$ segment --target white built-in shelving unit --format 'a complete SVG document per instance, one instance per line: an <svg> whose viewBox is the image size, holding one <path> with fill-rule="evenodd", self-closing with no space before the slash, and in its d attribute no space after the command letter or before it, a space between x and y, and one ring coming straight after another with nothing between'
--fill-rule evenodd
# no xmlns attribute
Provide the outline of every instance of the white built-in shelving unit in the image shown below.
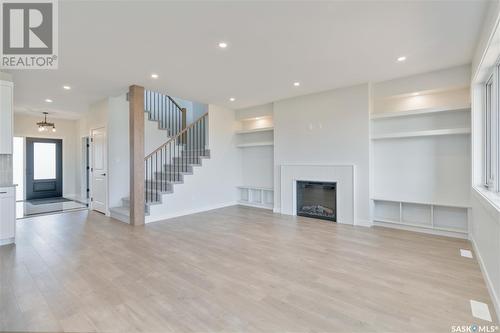
<svg viewBox="0 0 500 333"><path fill-rule="evenodd" d="M372 135L371 139L374 140L389 139L408 138L415 137L436 136L449 135L470 134L470 128L450 128L448 129L422 130L418 131L395 132L391 133Z"/></svg>
<svg viewBox="0 0 500 333"><path fill-rule="evenodd" d="M272 127L265 127L261 128L257 128L238 130L235 132L238 134L247 134L263 132L273 131L275 129Z"/></svg>
<svg viewBox="0 0 500 333"><path fill-rule="evenodd" d="M373 113L370 115L370 119L374 119L393 118L410 116L428 114L433 114L447 112L454 112L462 110L470 110L470 105L457 105L455 106L448 106L429 108L424 108L409 110L386 112Z"/></svg>
<svg viewBox="0 0 500 333"><path fill-rule="evenodd" d="M272 116L266 115L241 119L239 123L239 129L235 131L236 148L240 148L242 163L242 173L243 181L250 185L241 186L237 187L239 204L244 205L268 209L273 209L273 183L272 179L273 171L273 163L274 129Z"/></svg>
<svg viewBox="0 0 500 333"><path fill-rule="evenodd" d="M273 146L274 142L273 133L274 129L272 126L258 127L254 124L248 124L252 122L252 119L248 120L244 120L242 121L244 128L236 131L237 139L236 147L240 148L244 148L264 146ZM267 119L265 125L269 125L272 120ZM254 122L260 121L260 119L253 121Z"/></svg>
<svg viewBox="0 0 500 333"><path fill-rule="evenodd" d="M264 146L274 146L274 142L272 141L262 141L260 142L251 142L247 143L237 144L236 147L241 148L255 147Z"/></svg>
<svg viewBox="0 0 500 333"><path fill-rule="evenodd" d="M374 202L374 221L378 224L385 224L406 226L413 228L424 229L428 231L436 231L440 234L444 234L461 238L466 238L468 231L468 215L469 207L452 204L446 204L389 200L385 199L371 198Z"/></svg>
<svg viewBox="0 0 500 333"><path fill-rule="evenodd" d="M238 186L239 195L239 199L238 201L240 204L249 206L269 209L273 209L273 188L266 188L250 186Z"/></svg>
<svg viewBox="0 0 500 333"><path fill-rule="evenodd" d="M405 229L464 238L468 235L468 218L470 210L470 127L470 105L466 102L468 89L462 91L442 91L426 96L420 96L418 102L425 105L427 101L431 107L400 109L394 106L411 105L415 95L389 97L377 102L370 116L371 140L372 214L375 225ZM434 101L448 100L449 104L431 105ZM459 99L459 103L453 103L453 99Z"/></svg>

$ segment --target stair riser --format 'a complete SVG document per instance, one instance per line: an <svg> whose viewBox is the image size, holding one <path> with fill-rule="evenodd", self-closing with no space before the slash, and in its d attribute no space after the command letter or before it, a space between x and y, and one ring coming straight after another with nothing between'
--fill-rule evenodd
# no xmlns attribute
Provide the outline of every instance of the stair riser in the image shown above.
<svg viewBox="0 0 500 333"><path fill-rule="evenodd" d="M168 165L164 165L163 169L165 173L185 173L189 174L193 173L193 167L190 165L175 165L166 164Z"/></svg>
<svg viewBox="0 0 500 333"><path fill-rule="evenodd" d="M164 183L179 182L183 182L184 178L184 175L180 173L174 173L168 174L170 173L164 173L159 172L155 173L155 180L152 182Z"/></svg>
<svg viewBox="0 0 500 333"><path fill-rule="evenodd" d="M175 157L173 158L175 166L176 165L197 165L201 164L201 158L192 158L194 157L189 158Z"/></svg>
<svg viewBox="0 0 500 333"><path fill-rule="evenodd" d="M122 203L122 207L129 208L130 206L130 199L128 198L123 198L121 199ZM149 207L146 203L145 205L145 212L148 213L149 213Z"/></svg>

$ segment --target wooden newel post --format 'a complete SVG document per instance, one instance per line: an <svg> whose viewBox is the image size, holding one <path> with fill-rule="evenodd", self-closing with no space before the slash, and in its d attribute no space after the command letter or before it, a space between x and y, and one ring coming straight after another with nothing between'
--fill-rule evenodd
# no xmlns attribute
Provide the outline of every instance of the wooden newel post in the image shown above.
<svg viewBox="0 0 500 333"><path fill-rule="evenodd" d="M144 142L144 88L136 85L129 86L129 128L130 150L130 225L141 225L145 224L145 192L144 188L145 176L144 157L145 159Z"/></svg>

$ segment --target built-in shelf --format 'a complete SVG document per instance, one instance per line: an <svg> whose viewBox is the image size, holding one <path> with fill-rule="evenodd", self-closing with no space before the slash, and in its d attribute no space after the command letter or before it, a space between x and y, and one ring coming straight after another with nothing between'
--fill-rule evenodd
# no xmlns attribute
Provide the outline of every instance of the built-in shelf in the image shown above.
<svg viewBox="0 0 500 333"><path fill-rule="evenodd" d="M239 197L238 202L239 204L254 207L269 209L273 209L274 203L274 193L272 188L253 186L238 186Z"/></svg>
<svg viewBox="0 0 500 333"><path fill-rule="evenodd" d="M419 224L406 222L403 222L391 220L380 218L374 218L374 222L379 222L392 224L404 226L407 226L415 228L420 228L432 230L450 232L462 234L467 234L467 232L468 231L459 229L453 228L438 227L430 225Z"/></svg>
<svg viewBox="0 0 500 333"><path fill-rule="evenodd" d="M383 224L398 225L401 227L410 227L417 230L438 234L451 233L463 238L467 236L468 230L468 221L469 207L465 206L450 204L432 203L408 201L403 201L372 198L374 205L374 222L379 225Z"/></svg>
<svg viewBox="0 0 500 333"><path fill-rule="evenodd" d="M451 135L455 135L470 134L471 131L470 128L451 128L447 129L443 129L427 130L418 131L398 132L382 134L378 134L371 137L372 140L390 139L407 138L417 137L436 136Z"/></svg>
<svg viewBox="0 0 500 333"><path fill-rule="evenodd" d="M397 203L402 202L414 204L429 205L448 207L465 208L471 208L471 205L467 203L453 203L438 201L431 202L431 201L406 200L401 200L390 198L375 196L377 197L372 197L371 200L376 201L394 202Z"/></svg>
<svg viewBox="0 0 500 333"><path fill-rule="evenodd" d="M370 115L370 119L377 119L392 118L399 117L416 116L426 114L438 113L443 112L458 112L466 110L470 110L470 105L461 105L459 106L453 106L438 108L431 108L419 109L399 111L392 112L374 113Z"/></svg>
<svg viewBox="0 0 500 333"><path fill-rule="evenodd" d="M255 133L262 132L273 131L274 129L274 127L265 127L261 128L258 128L246 130L239 130L235 132L238 134L244 134Z"/></svg>
<svg viewBox="0 0 500 333"><path fill-rule="evenodd" d="M275 144L272 142L256 142L252 143L245 143L236 145L236 147L240 148L255 147L268 146L272 146Z"/></svg>

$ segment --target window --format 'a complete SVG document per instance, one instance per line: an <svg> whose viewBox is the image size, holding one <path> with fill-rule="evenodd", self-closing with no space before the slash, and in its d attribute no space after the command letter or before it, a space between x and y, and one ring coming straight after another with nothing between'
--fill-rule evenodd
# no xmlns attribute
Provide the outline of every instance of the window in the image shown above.
<svg viewBox="0 0 500 333"><path fill-rule="evenodd" d="M34 142L34 180L43 180L56 179L56 143L50 143Z"/></svg>
<svg viewBox="0 0 500 333"><path fill-rule="evenodd" d="M500 189L499 165L498 160L499 155L498 150L499 133L500 129L499 124L499 114L497 98L498 98L498 68L497 66L485 85L484 116L484 126L483 130L484 136L484 165L483 178L484 186L491 191L498 192Z"/></svg>

